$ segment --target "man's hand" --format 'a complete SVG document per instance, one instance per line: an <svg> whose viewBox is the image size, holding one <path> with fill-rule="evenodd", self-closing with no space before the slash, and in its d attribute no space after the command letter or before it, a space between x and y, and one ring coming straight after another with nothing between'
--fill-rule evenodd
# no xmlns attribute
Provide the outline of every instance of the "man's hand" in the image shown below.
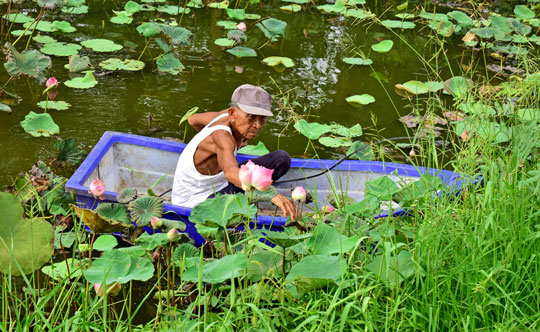
<svg viewBox="0 0 540 332"><path fill-rule="evenodd" d="M285 217L289 217L290 216L293 221L296 221L297 217L297 213L296 208L293 202L292 201L281 194L277 194L279 195L274 196L271 201L283 211Z"/></svg>

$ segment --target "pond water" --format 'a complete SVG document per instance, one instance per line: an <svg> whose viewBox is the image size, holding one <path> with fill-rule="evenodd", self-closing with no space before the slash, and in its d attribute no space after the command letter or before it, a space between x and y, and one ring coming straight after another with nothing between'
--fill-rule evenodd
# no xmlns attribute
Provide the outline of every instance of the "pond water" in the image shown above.
<svg viewBox="0 0 540 332"><path fill-rule="evenodd" d="M98 53L83 47L78 55L87 55L96 69L97 86L87 90L75 89L60 84L56 100L67 101L73 107L64 111L48 110L60 128L60 136L64 139L74 138L89 151L106 130L161 137L183 138L185 127L177 124L189 108L197 106L200 111L216 111L226 108L235 87L246 82L263 86L273 95L277 107L287 100L296 112L310 121L325 123L335 122L347 126L359 123L364 129L363 141L370 141L373 133L388 138L407 134L397 118L411 112L411 101L394 93L394 85L412 80L428 81L427 71L414 51L387 29L368 20L360 22L354 19L322 14L313 5L293 15L279 10L281 2L248 5L246 12L287 21L286 37L263 46L268 41L252 21L247 21L247 45L258 50L258 57L237 59L212 42L226 35L226 30L216 25L216 21L228 19L225 10L207 8L193 9L191 13L182 17L181 25L195 34L189 46L178 48L178 56L186 68L179 76L158 72L155 59L163 52L153 40L141 58L147 66L139 72L106 72L97 66L100 61L112 57L137 59L145 46L145 39L135 30L139 24L160 18L166 22L179 21L180 17L157 12L137 12L132 25L113 24L109 20L115 10L123 10L124 1L88 1L89 13L84 15L69 15L58 11L44 13L43 20L67 20L78 30L73 33L42 33L63 42L79 43L89 38L106 38L124 46L122 50L111 53ZM0 113L0 186L7 185L17 173L28 170L37 159L43 147L50 144L55 138L31 137L19 124L31 110L42 113L35 103L46 99L42 93L44 86L32 79L18 78L8 86L7 90L20 96L22 101L13 107L12 114ZM277 115L269 121L260 139L271 150L283 147L293 156L302 156L309 141L294 129L290 112L276 110ZM416 30L395 30L417 52L429 58L438 49L430 41L431 30L425 27L421 34ZM67 57L51 56L53 65L45 76L54 76L61 82L82 75L63 68L69 62ZM402 1L369 1L366 7L382 18L394 18L395 10L386 9ZM296 65L281 72L260 62L266 56L288 56ZM447 37L446 54L451 63L460 64L464 51L458 46L461 37ZM371 94L377 101L357 109L346 102L345 98L357 94ZM343 57L358 56L360 51L373 60L373 66L350 66L342 61ZM371 46L383 39L394 40L394 48L382 55L371 51ZM342 157L346 151L315 144L321 157ZM20 5L31 18L39 13L33 1ZM5 33L9 25L4 21L2 44L17 39ZM442 78L446 79L452 76L448 67L439 64ZM3 67L0 71L0 84L6 82L9 77ZM26 44L27 38L23 38L16 46L20 52ZM41 45L31 40L30 48L38 49ZM371 74L378 72L383 86ZM1 5L0 12L5 14L7 6ZM22 29L22 24L14 24L13 29ZM191 129L186 137L191 138L195 132ZM5 63L5 55L1 54L0 61Z"/></svg>

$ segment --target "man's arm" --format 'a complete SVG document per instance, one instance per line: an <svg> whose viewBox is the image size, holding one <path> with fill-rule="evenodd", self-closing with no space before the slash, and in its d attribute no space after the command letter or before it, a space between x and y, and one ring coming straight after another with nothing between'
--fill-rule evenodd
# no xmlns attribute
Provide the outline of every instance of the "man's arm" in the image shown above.
<svg viewBox="0 0 540 332"><path fill-rule="evenodd" d="M189 117L188 118L188 122L193 128L199 132L203 128L215 118L220 115L229 111L227 109L219 112L208 112L195 114Z"/></svg>

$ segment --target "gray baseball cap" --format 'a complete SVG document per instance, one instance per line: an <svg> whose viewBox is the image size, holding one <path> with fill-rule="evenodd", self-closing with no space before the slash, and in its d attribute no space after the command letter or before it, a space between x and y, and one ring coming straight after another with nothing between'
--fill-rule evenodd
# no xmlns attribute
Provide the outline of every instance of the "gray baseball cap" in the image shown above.
<svg viewBox="0 0 540 332"><path fill-rule="evenodd" d="M249 114L265 116L273 116L273 113L271 111L271 107L272 99L270 94L262 88L260 87L249 84L243 84L235 89L233 93L231 98L231 102L236 104L241 110Z"/></svg>

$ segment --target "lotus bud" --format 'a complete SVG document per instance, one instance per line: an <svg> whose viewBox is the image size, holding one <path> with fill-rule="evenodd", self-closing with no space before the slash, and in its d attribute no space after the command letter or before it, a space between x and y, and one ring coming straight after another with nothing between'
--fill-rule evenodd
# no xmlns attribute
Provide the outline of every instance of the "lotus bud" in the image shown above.
<svg viewBox="0 0 540 332"><path fill-rule="evenodd" d="M262 191L266 191L270 188L273 181L272 179L272 175L274 170L259 166L257 166L257 167L252 173L252 186L256 188L257 190Z"/></svg>
<svg viewBox="0 0 540 332"><path fill-rule="evenodd" d="M97 179L92 181L89 187L88 192L94 196L97 197L101 198L105 191L105 185L101 180Z"/></svg>
<svg viewBox="0 0 540 332"><path fill-rule="evenodd" d="M117 282L114 283L106 286L106 287L102 287L102 284L98 283L94 284L94 289L97 295L99 296L103 296L103 292L104 288L106 288L106 294L108 295L115 296L120 292L121 288L121 284Z"/></svg>
<svg viewBox="0 0 540 332"><path fill-rule="evenodd" d="M245 23L244 22L240 22L237 26L237 29L243 31L241 32L245 32L247 29L247 27Z"/></svg>
<svg viewBox="0 0 540 332"><path fill-rule="evenodd" d="M161 255L160 251L158 250L157 250L153 252L151 256L152 257L152 261L158 261Z"/></svg>
<svg viewBox="0 0 540 332"><path fill-rule="evenodd" d="M161 227L162 225L163 224L161 219L157 217L153 216L152 216L150 220L151 227L154 229L157 229Z"/></svg>
<svg viewBox="0 0 540 332"><path fill-rule="evenodd" d="M173 228L167 233L167 237L170 242L175 242L179 237L179 233L177 229L175 228Z"/></svg>
<svg viewBox="0 0 540 332"><path fill-rule="evenodd" d="M321 212L326 213L330 213L336 210L335 209L334 207L330 205L328 205L324 206L321 210Z"/></svg>
<svg viewBox="0 0 540 332"><path fill-rule="evenodd" d="M89 252L90 248L89 244L83 243L81 244L79 244L78 248L81 253Z"/></svg>
<svg viewBox="0 0 540 332"><path fill-rule="evenodd" d="M298 201L305 202L307 193L305 189L301 186L297 186L299 187L294 188L291 193L291 198L292 196L293 201Z"/></svg>
<svg viewBox="0 0 540 332"><path fill-rule="evenodd" d="M461 139L464 141L468 141L469 138L467 130L464 130L461 135Z"/></svg>
<svg viewBox="0 0 540 332"><path fill-rule="evenodd" d="M50 77L46 82L46 87L49 88L54 89L58 87L58 83L59 83L55 77Z"/></svg>
<svg viewBox="0 0 540 332"><path fill-rule="evenodd" d="M416 154L414 149L411 149L410 153L409 151L409 156L412 157L414 157Z"/></svg>

